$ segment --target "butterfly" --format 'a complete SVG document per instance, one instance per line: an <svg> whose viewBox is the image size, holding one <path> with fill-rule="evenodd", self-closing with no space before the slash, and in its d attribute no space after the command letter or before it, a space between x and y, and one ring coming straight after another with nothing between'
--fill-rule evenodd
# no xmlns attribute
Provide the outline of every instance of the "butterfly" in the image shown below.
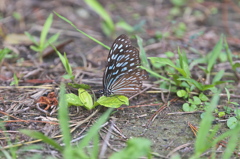
<svg viewBox="0 0 240 159"><path fill-rule="evenodd" d="M138 49L131 45L131 41L130 40L126 35L123 34L116 38L116 39L112 45L111 49L110 49L107 61L108 62L104 72L103 79L103 90L100 92L106 96L109 96L113 94L116 95L123 95L127 96L140 92L142 85L142 80L144 80L148 78L146 71L139 68L140 64L139 52Z"/></svg>

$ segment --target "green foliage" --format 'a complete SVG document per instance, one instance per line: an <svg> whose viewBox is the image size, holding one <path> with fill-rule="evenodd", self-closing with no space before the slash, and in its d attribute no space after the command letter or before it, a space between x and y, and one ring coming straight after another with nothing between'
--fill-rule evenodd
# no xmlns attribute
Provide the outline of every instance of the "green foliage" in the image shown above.
<svg viewBox="0 0 240 159"><path fill-rule="evenodd" d="M63 20L68 23L72 26L75 28L73 29L75 29L82 34L95 42L104 47L108 49L109 51L110 49L110 47L104 44L93 37L84 32L76 27L71 21L64 17L55 12L54 12L57 16Z"/></svg>
<svg viewBox="0 0 240 159"><path fill-rule="evenodd" d="M233 56L232 53L228 46L228 44L226 40L226 38L224 38L224 45L227 55L228 60L231 66L233 71L236 72L237 70L236 69L240 67L240 63L239 62L233 63L233 58L232 60ZM235 74L236 76L236 73Z"/></svg>
<svg viewBox="0 0 240 159"><path fill-rule="evenodd" d="M224 75L224 71L222 70L218 72L213 76L210 76L212 72L213 66L215 65L218 58L223 48L223 39L222 41L223 36L222 35L219 41L208 55L202 58L200 58L201 60L196 59L194 65L200 63L204 63L206 67L202 66L198 66L205 71L207 77L207 81L210 81L210 84L205 84L193 79L190 70L191 65L190 65L185 52L178 50L178 54L179 58L177 59L175 63L170 59L168 58L152 57L148 57L154 69L151 70L145 67L142 67L153 76L161 79L165 81L165 90L171 87L171 91L176 91L178 97L184 98L188 100L183 106L183 111L192 111L196 110L201 106L206 106L208 99L206 95L205 96L203 92L207 90L212 91L217 88L215 86L228 82L232 81L221 81ZM169 77L165 77L160 75L157 71L165 71ZM164 85L162 82L162 86ZM166 87L168 84L168 88Z"/></svg>
<svg viewBox="0 0 240 159"><path fill-rule="evenodd" d="M69 126L69 119L68 112L67 97L65 93L65 86L61 83L60 91L60 95L59 110L58 114L61 131L63 136L63 140L64 146L62 146L52 139L46 136L39 132L30 130L21 130L21 132L33 138L42 140L45 143L51 146L62 154L64 158L72 158L93 159L98 159L100 141L99 140L99 131L101 127L107 120L109 116L113 110L112 108L108 109L95 123L87 132L83 139L79 142L77 146L71 144L72 137L71 136ZM116 154L112 154L112 156L116 156L118 158L123 158L130 159L134 158L138 158L144 156L148 156L150 159L150 146L151 144L149 140L145 139L138 138L134 139L134 138L128 141L128 146L124 149ZM80 89L79 93L83 94L87 91ZM85 97L88 98L87 96L85 93ZM127 156L126 158L126 154L128 154Z"/></svg>
<svg viewBox="0 0 240 159"><path fill-rule="evenodd" d="M20 21L22 19L22 15L18 12L13 12L12 16L17 20Z"/></svg>
<svg viewBox="0 0 240 159"><path fill-rule="evenodd" d="M68 73L62 77L66 78L64 79L71 79L72 81L76 78L75 77L73 74L72 69L70 65L66 56L66 55L65 51L63 56L52 44L51 47L52 45L52 49L53 47L55 51L58 55L64 67L66 72Z"/></svg>
<svg viewBox="0 0 240 159"><path fill-rule="evenodd" d="M68 83L68 85L74 88L79 88L88 89L92 88L88 85L86 84L80 84L72 83Z"/></svg>
<svg viewBox="0 0 240 159"><path fill-rule="evenodd" d="M115 31L114 23L111 18L110 16L103 7L97 0L84 0L86 4L88 4L101 18L105 21L101 24L102 26L103 32L107 35L109 36L110 35Z"/></svg>
<svg viewBox="0 0 240 159"><path fill-rule="evenodd" d="M101 22L101 27L104 34L108 36L112 35L115 32L116 28L116 27L121 28L128 32L134 32L132 31L137 30L137 28L135 28L130 25L125 21L123 19L119 20L115 25L110 15L109 14L100 3L96 0L84 0L86 4L94 10L103 20L102 24Z"/></svg>
<svg viewBox="0 0 240 159"><path fill-rule="evenodd" d="M230 93L226 87L225 90L227 95L227 99L226 106L224 106L224 107L225 112L224 113L228 114L232 113L236 116L233 116L227 119L227 126L231 129L235 128L239 123L240 125L240 109L238 107L239 104L236 102L231 102L230 97ZM231 106L232 105L235 107L231 108Z"/></svg>
<svg viewBox="0 0 240 159"><path fill-rule="evenodd" d="M3 48L5 49L0 49L0 67L2 63L2 62L7 54L11 52L11 50L7 48Z"/></svg>
<svg viewBox="0 0 240 159"><path fill-rule="evenodd" d="M139 36L135 36L137 37L137 42L139 47L140 53L141 65L145 67L146 68L150 69L150 65L147 58L146 52L144 50L142 40Z"/></svg>
<svg viewBox="0 0 240 159"><path fill-rule="evenodd" d="M109 159L138 159L143 156L148 156L148 158L152 158L151 157L150 151L151 143L148 139L138 138L132 138L127 141L127 147L126 147L122 150L112 155ZM140 143L142 144L139 144Z"/></svg>
<svg viewBox="0 0 240 159"><path fill-rule="evenodd" d="M13 80L14 79L10 84L11 87L13 85L18 86L19 82L19 80L14 72Z"/></svg>
<svg viewBox="0 0 240 159"><path fill-rule="evenodd" d="M175 36L180 38L183 37L187 30L187 27L185 23L181 22L180 23L176 25L173 29L173 32Z"/></svg>
<svg viewBox="0 0 240 159"><path fill-rule="evenodd" d="M59 36L59 34L55 34L51 36L51 37L47 39L48 33L53 21L53 14L50 14L46 21L45 22L45 23L42 30L40 37L40 41L38 42L35 38L35 37L30 34L31 33L25 32L25 35L29 37L29 38L35 45L30 46L31 49L39 53L39 61L42 62L42 56L43 52L48 46L56 41L57 41L57 40Z"/></svg>
<svg viewBox="0 0 240 159"><path fill-rule="evenodd" d="M73 105L76 106L83 106L84 105L81 101L79 97L79 96L76 95L72 93L68 93L70 94L66 94L66 99L68 103L69 106Z"/></svg>
<svg viewBox="0 0 240 159"><path fill-rule="evenodd" d="M96 105L93 104L93 101L91 96L87 91L82 88L79 88L78 91L78 96L72 93L68 94L66 94L66 100L69 106L73 105L76 106L83 106L87 109L89 110L94 108Z"/></svg>
<svg viewBox="0 0 240 159"><path fill-rule="evenodd" d="M105 106L106 107L117 108L121 106L122 105L129 105L129 101L128 98L122 95L115 95L113 96L108 96L110 97L103 96L98 99L97 102L98 103L101 105Z"/></svg>
<svg viewBox="0 0 240 159"><path fill-rule="evenodd" d="M83 104L84 107L88 109L89 109L89 110L94 108L93 101L91 95L85 90L81 88L79 88L78 91L78 96L80 100Z"/></svg>
<svg viewBox="0 0 240 159"><path fill-rule="evenodd" d="M78 96L72 93L68 94L66 94L66 99L69 106L73 105L74 106L82 106L89 110L90 110L99 105L106 106L104 107L116 108L120 107L122 105L129 105L129 101L127 97L121 95L109 96L110 97L103 96L98 99L94 104L91 96L85 89L81 88L79 88L78 91Z"/></svg>
<svg viewBox="0 0 240 159"><path fill-rule="evenodd" d="M195 149L194 155L189 159L194 159L198 158L209 149L211 148L212 150L212 155L211 153L212 158L216 158L215 154L216 148L219 142L226 138L230 138L228 142L228 144L222 156L224 156L221 158L230 158L234 151L240 140L239 136L240 130L240 126L239 122L232 130L227 131L223 133L217 137L215 137L219 128L219 126L215 126L212 130L211 128L212 122L214 118L212 114L216 108L220 98L219 93L216 93L212 98L210 103L204 114L204 116L201 121L199 131L198 130L194 151Z"/></svg>

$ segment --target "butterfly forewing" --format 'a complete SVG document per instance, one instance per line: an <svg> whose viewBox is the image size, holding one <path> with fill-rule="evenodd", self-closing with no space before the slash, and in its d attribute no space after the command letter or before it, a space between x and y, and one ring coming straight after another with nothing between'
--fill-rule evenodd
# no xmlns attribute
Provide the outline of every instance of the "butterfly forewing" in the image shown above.
<svg viewBox="0 0 240 159"><path fill-rule="evenodd" d="M140 91L142 84L142 80L147 78L147 76L144 71L138 68L140 64L139 53L139 52L135 47L131 46L131 43L129 39L126 35L120 35L114 42L110 50L108 57L108 63L104 73L103 82L103 93L107 96L113 94L125 94L123 95L136 93Z"/></svg>

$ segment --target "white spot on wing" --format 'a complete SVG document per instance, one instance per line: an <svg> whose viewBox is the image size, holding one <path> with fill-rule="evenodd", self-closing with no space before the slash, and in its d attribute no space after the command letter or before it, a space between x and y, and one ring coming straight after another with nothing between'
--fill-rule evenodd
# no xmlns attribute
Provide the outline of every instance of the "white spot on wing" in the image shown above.
<svg viewBox="0 0 240 159"><path fill-rule="evenodd" d="M122 43L118 48L119 49L121 49L123 47Z"/></svg>

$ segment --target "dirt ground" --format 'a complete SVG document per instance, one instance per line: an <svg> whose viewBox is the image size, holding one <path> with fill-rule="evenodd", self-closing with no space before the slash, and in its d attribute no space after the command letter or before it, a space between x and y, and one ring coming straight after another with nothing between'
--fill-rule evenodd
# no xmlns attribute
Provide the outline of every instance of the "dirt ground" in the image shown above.
<svg viewBox="0 0 240 159"><path fill-rule="evenodd" d="M12 143L32 141L29 137L21 134L18 130L23 129L37 130L51 137L59 135L60 131L58 125L52 123L57 123L57 112L47 115L36 107L37 100L47 91L52 91L58 94L60 82L66 83L71 81L61 78L66 73L58 56L51 49L44 52L43 63L39 63L36 52L30 49L31 43L24 34L25 30L38 38L46 18L54 11L72 21L78 28L107 45L111 46L114 39L121 34L140 36L143 40L144 49L149 57L165 57L165 52L170 51L177 54L178 47L186 51L188 58L193 61L196 57L195 50L205 55L212 49L219 39L221 34L225 34L229 45L234 55L240 56L240 6L234 5L235 1L204 1L200 3L189 1L185 5L177 7L181 12L177 15L170 14L175 6L170 1L158 0L144 0L116 1L99 0L115 23L122 20L136 28L134 32L130 33L120 27L116 27L115 33L108 37L103 33L101 26L102 20L96 12L83 1L79 0L70 0L66 1L56 0L0 0L0 48L9 48L15 53L4 60L0 66L0 120L7 121L4 126L8 133ZM130 100L130 107L119 109L112 116L115 120L115 124L122 132L111 138L110 143L112 147L107 150L109 154L115 150L119 150L125 146L124 141L132 137L145 137L153 142L152 151L159 154L161 158L168 158L174 153L179 153L184 159L193 153L195 137L188 124L189 122L195 126L199 126L201 111L192 113L182 113L183 100L176 98L175 94L170 94L170 99L167 92L162 97L161 93L151 93L147 91L161 90L156 78L151 77L144 83L144 87L151 86L148 90ZM108 50L78 32L71 26L55 15L49 34L61 33L58 41L59 51L66 52L69 62L73 68L76 83L89 84L94 92L102 88L102 76L107 60ZM71 123L76 123L90 116L95 111L73 106L69 108ZM102 110L83 124L73 133L73 139L83 134L103 112ZM53 156L57 158L62 157L49 146L44 146L43 150L26 152L26 157L38 152L45 156ZM10 86L14 73L19 79L19 86ZM175 100L164 110L154 116L165 102ZM177 31L180 23L184 23L187 28L182 35ZM228 129L226 125L226 120L217 121L221 126L221 133ZM165 38L159 39L155 36L161 32L170 34ZM237 86L230 89L237 97L240 93ZM1 137L0 146L4 147L9 144ZM104 137L108 126L99 133ZM223 65L216 65L216 71L221 70ZM137 46L137 39L131 39L133 45ZM68 92L77 93L74 89L66 88ZM225 102L226 98L222 96L220 104ZM202 14L194 15L193 12L197 11ZM239 104L239 98L232 99ZM214 9L219 11L213 15ZM15 16L20 14L20 19ZM0 137L5 136L0 132Z"/></svg>

